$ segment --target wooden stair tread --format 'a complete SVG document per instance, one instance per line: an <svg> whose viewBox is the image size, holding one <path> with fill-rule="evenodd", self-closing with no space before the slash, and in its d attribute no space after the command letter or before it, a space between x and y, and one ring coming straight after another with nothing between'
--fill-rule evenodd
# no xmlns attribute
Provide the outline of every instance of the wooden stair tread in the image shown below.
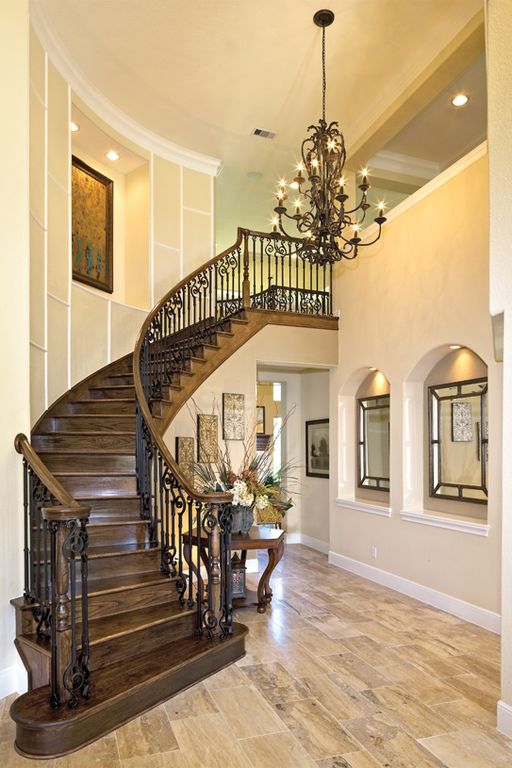
<svg viewBox="0 0 512 768"><path fill-rule="evenodd" d="M88 547L88 556L90 560L106 557L112 557L120 555L128 555L141 552L157 552L160 550L156 547L152 547L148 544L132 543L126 543L124 544L118 544L96 545Z"/></svg>
<svg viewBox="0 0 512 768"><path fill-rule="evenodd" d="M136 434L135 430L111 431L106 432L102 431L66 431L60 432L49 432L45 431L37 432L37 436L72 436L81 437L94 436L109 437L127 435L134 435Z"/></svg>
<svg viewBox="0 0 512 768"><path fill-rule="evenodd" d="M49 418L58 419L77 419L77 420L94 418L99 419L107 418L124 419L133 419L135 418L134 414L112 413L90 414L81 414L72 413L68 414L58 414ZM114 403L118 402L118 399L107 398L108 403ZM97 402L102 402L104 401L98 400ZM95 402L94 400L89 401L91 402Z"/></svg>
<svg viewBox="0 0 512 768"><path fill-rule="evenodd" d="M122 519L118 516L112 516L112 519L108 519L103 515L100 520L93 520L88 523L88 528L96 528L118 526L134 526L147 527L150 521L139 518L137 519L130 518Z"/></svg>
<svg viewBox="0 0 512 768"><path fill-rule="evenodd" d="M88 580L88 591L89 597L93 595L124 590L132 588L135 589L139 587L150 585L159 584L163 582L170 582L170 578L161 573L158 569L153 572L147 572L96 578Z"/></svg>
<svg viewBox="0 0 512 768"><path fill-rule="evenodd" d="M188 637L179 639L165 645L150 653L131 658L129 666L123 661L95 671L91 681L91 695L90 700L76 708L64 706L54 709L49 705L50 693L50 686L41 687L20 696L11 706L11 715L16 722L38 728L50 728L60 722L86 719L95 710L103 710L109 704L121 701L126 694L144 688L151 680L167 676L171 670L178 670L203 656L219 651L244 637L248 630L244 625L234 624L232 637L222 641L210 642L205 638Z"/></svg>
<svg viewBox="0 0 512 768"><path fill-rule="evenodd" d="M56 476L61 476L65 477L70 476L95 476L99 477L122 476L136 476L136 469L106 469L102 471L95 469L83 469L85 470L77 469L72 469L60 470L56 469L51 472Z"/></svg>
<svg viewBox="0 0 512 768"><path fill-rule="evenodd" d="M197 609L183 607L176 601L174 601L121 613L89 620L89 643L91 647L107 641L162 624L184 616L194 614ZM17 636L25 642L35 647L46 656L50 655L50 644L48 640L35 634L23 635ZM81 624L77 623L77 638L81 637Z"/></svg>

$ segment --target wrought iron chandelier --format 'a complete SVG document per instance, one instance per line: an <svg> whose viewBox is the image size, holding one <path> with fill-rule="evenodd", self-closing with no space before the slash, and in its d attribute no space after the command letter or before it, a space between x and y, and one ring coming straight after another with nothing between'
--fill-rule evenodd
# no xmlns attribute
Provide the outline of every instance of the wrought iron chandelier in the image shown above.
<svg viewBox="0 0 512 768"><path fill-rule="evenodd" d="M324 9L316 12L313 18L314 23L322 29L322 117L317 125L308 126L308 135L301 144L301 160L296 167L297 174L290 184L284 178L280 180L276 193L277 205L274 209L276 215L272 221L274 233L279 231L287 237L291 237L284 228L285 219L295 222L301 238L298 243L298 251L313 261L325 264L356 257L360 246L371 245L379 240L384 222L384 203L378 204L378 215L373 219L379 228L376 237L369 242L362 242L360 232L370 205L366 199L369 188L367 169L361 170L361 182L358 186L362 193L360 203L352 209L346 209L348 196L345 192L346 181L343 175L346 158L344 137L336 121L326 124L326 82L325 47L326 28L334 22L334 12ZM294 212L289 213L285 203L288 198L287 187L298 192L292 204Z"/></svg>

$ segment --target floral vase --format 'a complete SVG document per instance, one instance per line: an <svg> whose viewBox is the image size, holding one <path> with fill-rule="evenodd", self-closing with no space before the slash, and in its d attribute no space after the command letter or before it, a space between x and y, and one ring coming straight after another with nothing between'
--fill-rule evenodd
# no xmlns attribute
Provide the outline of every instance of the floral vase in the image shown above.
<svg viewBox="0 0 512 768"><path fill-rule="evenodd" d="M241 505L232 505L232 522L231 531L233 534L242 533L244 534L248 532L254 523L254 513L252 507Z"/></svg>

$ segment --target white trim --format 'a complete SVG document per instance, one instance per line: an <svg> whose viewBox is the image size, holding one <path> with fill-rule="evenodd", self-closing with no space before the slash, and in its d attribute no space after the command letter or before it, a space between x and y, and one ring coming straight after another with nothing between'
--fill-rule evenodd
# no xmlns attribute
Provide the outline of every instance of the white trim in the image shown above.
<svg viewBox="0 0 512 768"><path fill-rule="evenodd" d="M501 618L499 614L413 581L346 556L330 551L329 556L329 563L374 582L382 585L470 622L496 633L499 634L501 630Z"/></svg>
<svg viewBox="0 0 512 768"><path fill-rule="evenodd" d="M61 304L67 307L71 306L70 305L69 302L61 298L50 292L47 292L48 297Z"/></svg>
<svg viewBox="0 0 512 768"><path fill-rule="evenodd" d="M210 197L211 219L211 223L210 229L211 235L211 259L216 255L215 232L215 190L214 185L215 183L213 175L210 178Z"/></svg>
<svg viewBox="0 0 512 768"><path fill-rule="evenodd" d="M387 224L392 221L436 190L451 180L487 154L487 141L484 141L470 152L461 158L415 192L408 197L395 207L386 213ZM373 223L361 233L363 241L374 238L377 233L377 225Z"/></svg>
<svg viewBox="0 0 512 768"><path fill-rule="evenodd" d="M210 216L211 212L210 211L206 211L188 206L183 205L183 210L189 212L205 216Z"/></svg>
<svg viewBox="0 0 512 768"><path fill-rule="evenodd" d="M34 83L32 79L29 80L30 88L31 90L40 104L43 108L44 109L46 109L46 105L43 98L40 95L35 84Z"/></svg>
<svg viewBox="0 0 512 768"><path fill-rule="evenodd" d="M286 544L302 544L325 554L329 554L329 544L321 540L299 532L285 533L285 540Z"/></svg>
<svg viewBox="0 0 512 768"><path fill-rule="evenodd" d="M180 248L168 245L156 240L154 242L155 246L159 246L160 247L171 251L178 254L180 253Z"/></svg>
<svg viewBox="0 0 512 768"><path fill-rule="evenodd" d="M44 127L44 236L44 274L43 278L44 302L44 344L48 352L49 348L48 315L48 270L49 266L48 253L48 223L49 195L48 191L49 149L49 87L48 83L49 75L49 63L47 51L45 49L44 54L44 80L45 104ZM46 354L44 360L44 402L45 410L47 410L49 405L49 354Z"/></svg>
<svg viewBox="0 0 512 768"><path fill-rule="evenodd" d="M488 536L490 527L489 524L472 522L454 518L443 517L426 513L403 510L400 513L400 518L406 522L416 523L424 525L456 531L456 532L470 534L484 537Z"/></svg>
<svg viewBox="0 0 512 768"><path fill-rule="evenodd" d="M69 190L58 181L53 175L48 172L48 179L57 187L67 195L69 195Z"/></svg>
<svg viewBox="0 0 512 768"><path fill-rule="evenodd" d="M150 309L138 307L124 303L120 301L112 299L108 296L104 296L98 293L83 285L79 282L73 280L72 285L77 288L97 298L111 303L122 307L138 311L147 314Z"/></svg>
<svg viewBox="0 0 512 768"><path fill-rule="evenodd" d="M14 693L22 693L26 692L28 688L27 681L27 674L20 661L11 666L0 670L0 699L5 697Z"/></svg>
<svg viewBox="0 0 512 768"><path fill-rule="evenodd" d="M150 198L149 202L150 206L149 214L150 218L149 223L149 251L150 261L149 266L150 272L149 276L150 282L150 306L155 307L155 287L154 283L155 269L155 253L154 222L154 155L151 151L149 159L149 185L150 189L149 194Z"/></svg>
<svg viewBox="0 0 512 768"><path fill-rule="evenodd" d="M30 211L29 214L30 217L34 222L38 226L44 231L46 231L46 228L43 222L42 222L36 217L32 211Z"/></svg>
<svg viewBox="0 0 512 768"><path fill-rule="evenodd" d="M72 321L71 293L72 289L73 261L72 236L72 164L71 160L72 156L72 135L70 130L68 130L68 153L67 157L68 167L67 193L68 241L68 306L67 329L67 348L68 352L67 363L68 391L72 386L72 329L71 325ZM67 124L70 126L72 110L72 98L71 89L68 83L67 89L68 97L68 105Z"/></svg>
<svg viewBox="0 0 512 768"><path fill-rule="evenodd" d="M107 362L110 363L112 362L111 349L111 313L112 303L113 302L109 301L107 307Z"/></svg>
<svg viewBox="0 0 512 768"><path fill-rule="evenodd" d="M392 152L384 150L379 150L368 162L371 174L374 175L374 170L395 172L404 175L417 177L430 180L441 172L438 163L400 153Z"/></svg>
<svg viewBox="0 0 512 768"><path fill-rule="evenodd" d="M180 282L184 277L184 205L184 180L183 167L181 164L180 169Z"/></svg>
<svg viewBox="0 0 512 768"><path fill-rule="evenodd" d="M48 350L43 346L34 341L30 340L29 343L29 345L45 353L47 353Z"/></svg>
<svg viewBox="0 0 512 768"><path fill-rule="evenodd" d="M391 509L389 506L372 504L372 503L354 499L340 498L336 498L336 505L340 507L361 511L383 517L391 518Z"/></svg>
<svg viewBox="0 0 512 768"><path fill-rule="evenodd" d="M223 163L219 159L181 146L149 130L118 108L86 78L84 74L72 61L64 51L62 45L48 23L42 5L38 2L30 1L30 20L43 46L48 53L54 65L73 90L97 115L114 129L142 148L174 163L181 164L191 169L212 175L217 175Z"/></svg>
<svg viewBox="0 0 512 768"><path fill-rule="evenodd" d="M509 738L512 738L512 706L506 703L502 700L499 700L497 706L497 730Z"/></svg>
<svg viewBox="0 0 512 768"><path fill-rule="evenodd" d="M299 535L300 539L300 543L305 546L309 547L327 555L329 552L329 543L302 533Z"/></svg>

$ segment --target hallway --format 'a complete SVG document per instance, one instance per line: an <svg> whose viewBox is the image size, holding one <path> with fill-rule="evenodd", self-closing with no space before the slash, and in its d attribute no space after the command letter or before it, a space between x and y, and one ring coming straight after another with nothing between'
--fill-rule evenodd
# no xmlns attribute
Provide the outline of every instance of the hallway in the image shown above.
<svg viewBox="0 0 512 768"><path fill-rule="evenodd" d="M266 616L247 608L235 617L250 627L245 659L199 684L79 752L57 760L38 761L39 768L196 768L265 768L274 765L284 768L483 768L512 766L512 743L495 731L495 713L499 692L499 637L440 611L329 565L325 556L301 545L290 545L273 577L274 606ZM14 725L7 716L10 697L0 702L0 758L4 768L35 765L13 753Z"/></svg>

